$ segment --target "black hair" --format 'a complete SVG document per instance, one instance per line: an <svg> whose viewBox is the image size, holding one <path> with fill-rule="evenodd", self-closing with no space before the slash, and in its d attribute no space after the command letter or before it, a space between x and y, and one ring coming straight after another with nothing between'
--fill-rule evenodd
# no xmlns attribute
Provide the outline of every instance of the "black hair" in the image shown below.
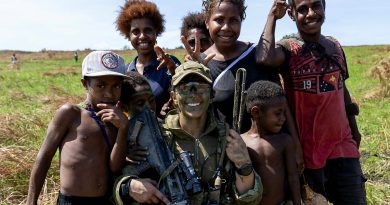
<svg viewBox="0 0 390 205"><path fill-rule="evenodd" d="M291 9L294 10L295 10L295 0L288 0L288 4L289 4ZM326 2L325 0L321 0L323 4L325 10Z"/></svg>
<svg viewBox="0 0 390 205"><path fill-rule="evenodd" d="M265 111L267 107L270 103L274 102L275 99L281 98L285 98L285 95L283 90L282 87L275 83L269 81L259 80L261 81L257 81L250 86L247 91L246 102L246 104L247 112L250 113L250 111L253 106L259 106L259 108L263 111Z"/></svg>
<svg viewBox="0 0 390 205"><path fill-rule="evenodd" d="M220 5L223 2L229 2L238 7L238 8L240 15L241 20L242 22L245 18L246 16L245 9L246 11L245 0L203 0L202 4L204 8L205 18L207 20L209 19L215 7Z"/></svg>
<svg viewBox="0 0 390 205"><path fill-rule="evenodd" d="M150 87L150 86L146 78L142 75L137 72L136 72L131 71L126 73L127 76L128 77L123 80L121 88L121 94L120 101L121 101L126 104L130 102L132 97L136 92L136 87L139 86L145 86L145 85Z"/></svg>
<svg viewBox="0 0 390 205"><path fill-rule="evenodd" d="M182 25L181 28L181 35L186 37L187 38L189 31L196 28L202 30L202 31L205 35L209 36L209 32L206 26L205 21L205 17L204 13L203 13L197 12L199 13L188 13L183 19Z"/></svg>

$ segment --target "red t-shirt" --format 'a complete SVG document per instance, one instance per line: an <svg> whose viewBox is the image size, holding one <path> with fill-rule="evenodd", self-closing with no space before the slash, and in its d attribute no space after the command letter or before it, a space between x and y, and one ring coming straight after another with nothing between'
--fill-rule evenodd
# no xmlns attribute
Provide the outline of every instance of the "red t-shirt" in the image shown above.
<svg viewBox="0 0 390 205"><path fill-rule="evenodd" d="M304 156L305 166L311 169L316 169L324 167L327 159L343 157L350 158L356 158L360 157L356 142L352 138L351 131L345 109L344 96L344 80L348 78L348 74L343 51L339 43L334 38L327 38L335 44L337 52L332 54L313 56L309 46L299 39L291 38L277 43L282 46L286 52L288 61L281 71L283 78L287 97L296 121Z"/></svg>

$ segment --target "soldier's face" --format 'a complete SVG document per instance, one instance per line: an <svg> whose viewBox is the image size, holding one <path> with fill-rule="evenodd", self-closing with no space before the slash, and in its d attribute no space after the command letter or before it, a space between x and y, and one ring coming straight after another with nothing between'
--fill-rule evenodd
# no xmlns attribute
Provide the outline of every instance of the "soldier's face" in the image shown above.
<svg viewBox="0 0 390 205"><path fill-rule="evenodd" d="M200 82L190 82L182 83L175 87L173 93L173 99L176 106L183 115L190 118L199 118L203 116L207 115L207 110L211 101L210 95L211 91L211 85L206 83Z"/></svg>

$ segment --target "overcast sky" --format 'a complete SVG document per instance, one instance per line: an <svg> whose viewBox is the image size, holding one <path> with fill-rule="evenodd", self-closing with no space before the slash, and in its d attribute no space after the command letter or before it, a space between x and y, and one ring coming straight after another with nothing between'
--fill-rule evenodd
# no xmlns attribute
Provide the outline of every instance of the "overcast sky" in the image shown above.
<svg viewBox="0 0 390 205"><path fill-rule="evenodd" d="M44 49L53 50L72 50L89 48L94 49L121 49L125 46L131 47L130 43L119 34L114 23L124 0L0 0L0 50L14 50L37 51ZM376 0L328 0L326 10L326 20L321 33L336 37L344 45L359 45L390 44L390 1ZM167 48L174 48L181 45L179 38L181 20L189 11L201 11L201 0L151 0L157 4L166 21L166 31L157 39L160 45ZM243 23L240 39L244 41L257 42L260 34L263 29L267 15L273 0L246 0L247 10L247 17ZM276 35L278 39L285 35L296 32L295 24L287 16L277 23Z"/></svg>

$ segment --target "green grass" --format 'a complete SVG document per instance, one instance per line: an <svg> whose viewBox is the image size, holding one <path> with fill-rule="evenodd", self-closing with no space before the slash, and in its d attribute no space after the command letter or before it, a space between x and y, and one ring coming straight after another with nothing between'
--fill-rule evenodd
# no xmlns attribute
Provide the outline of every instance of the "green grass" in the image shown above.
<svg viewBox="0 0 390 205"><path fill-rule="evenodd" d="M0 116L1 120L0 127L0 204L17 204L24 203L27 193L30 172L36 156L46 132L47 125L56 109L65 102L78 102L84 99L85 93L80 81L81 73L81 61L88 52L79 52L80 62L74 63L72 52L40 53L26 53L20 54L21 64L21 69L16 71L8 68L10 54L0 53ZM368 201L370 205L385 204L390 204L390 107L390 98L366 98L367 94L372 93L379 85L379 81L369 75L369 69L377 62L390 54L388 46L363 46L361 47L345 47L350 77L347 81L347 86L354 100L360 105L361 111L357 119L359 128L363 136L360 150L362 154L361 160L364 173L368 179L366 186ZM45 182L46 187L41 195L42 204L50 204L54 203L59 186L58 165L58 155L53 160L51 168ZM132 51L121 51L120 53L129 63L136 54ZM171 50L170 53L182 60L184 56L184 50Z"/></svg>
<svg viewBox="0 0 390 205"><path fill-rule="evenodd" d="M390 99L378 97L372 99L366 98L367 94L374 92L379 86L379 80L370 77L369 70L373 65L390 54L386 46L364 46L362 47L346 47L345 51L349 68L350 77L347 81L347 86L354 100L358 102L361 110L360 114L357 118L358 125L362 136L362 141L360 149L362 155L361 160L364 173L368 179L366 186L368 200L369 204L390 204L390 151L389 147L390 133Z"/></svg>

